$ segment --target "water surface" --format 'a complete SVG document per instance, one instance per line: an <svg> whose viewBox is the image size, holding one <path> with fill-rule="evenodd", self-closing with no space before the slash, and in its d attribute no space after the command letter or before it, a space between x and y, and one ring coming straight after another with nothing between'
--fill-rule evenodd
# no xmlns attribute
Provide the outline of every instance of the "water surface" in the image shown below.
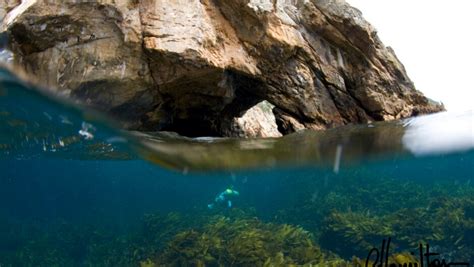
<svg viewBox="0 0 474 267"><path fill-rule="evenodd" d="M184 138L171 133L139 133L122 131L102 115L46 93L2 68L0 72L0 266L279 266L313 264L344 266L363 264L372 248L381 249L383 240L391 239L389 254L391 263L419 262L418 251L419 244L441 254L434 259L474 264L474 137L472 112L439 114L395 122L341 127L323 132L300 132L279 139L249 140L214 138ZM240 193L221 195L227 189ZM373 253L370 261L377 261Z"/></svg>

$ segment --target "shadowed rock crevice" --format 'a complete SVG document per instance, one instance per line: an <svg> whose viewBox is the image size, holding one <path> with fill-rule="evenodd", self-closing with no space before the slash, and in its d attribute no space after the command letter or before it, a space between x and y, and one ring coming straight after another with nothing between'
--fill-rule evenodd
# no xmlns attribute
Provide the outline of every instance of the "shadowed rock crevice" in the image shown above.
<svg viewBox="0 0 474 267"><path fill-rule="evenodd" d="M170 119L160 130L173 131L185 136L195 137L202 136L235 136L246 135L243 133L239 133L235 124L235 118L243 117L244 113L263 100L261 97L262 83L248 76L240 74L236 72L227 70L223 72L207 73L194 79L185 78L186 84L181 84L177 87L180 91L175 90L170 94L164 93L170 90L163 92L161 87L160 91L164 98L163 110L168 112ZM217 85L224 94L202 94L203 90L195 90L197 87L206 88ZM178 101L186 101L186 105Z"/></svg>
<svg viewBox="0 0 474 267"><path fill-rule="evenodd" d="M443 106L430 101L415 89L405 70L392 49L381 43L374 28L363 18L361 12L341 0L286 1L260 0L199 0L177 1L158 0L134 1L97 1L93 3L54 3L34 0L0 2L1 27L11 39L10 47L15 54L15 62L49 87L95 108L108 112L123 123L124 128L147 131L168 130L189 136L275 137L304 129L321 130L353 123L364 123L376 120L391 120L443 110Z"/></svg>
<svg viewBox="0 0 474 267"><path fill-rule="evenodd" d="M22 54L26 55L41 52L53 47L58 43L67 41L71 35L79 35L79 32L82 26L80 22L75 24L72 20L70 16L51 16L38 20L36 24L29 26L37 28L30 34L28 34L29 31L24 24L15 24L11 29L12 35L12 39L18 46Z"/></svg>

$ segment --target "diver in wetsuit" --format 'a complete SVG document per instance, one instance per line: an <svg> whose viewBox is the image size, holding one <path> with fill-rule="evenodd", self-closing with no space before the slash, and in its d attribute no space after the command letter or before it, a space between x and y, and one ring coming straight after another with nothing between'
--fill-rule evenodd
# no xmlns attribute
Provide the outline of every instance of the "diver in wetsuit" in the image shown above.
<svg viewBox="0 0 474 267"><path fill-rule="evenodd" d="M214 201L214 203L208 204L208 208L211 209L213 209L214 208L216 204L221 204L226 203L228 208L230 208L232 207L232 203L231 199L232 199L237 196L239 196L239 192L230 188L229 188L217 195Z"/></svg>

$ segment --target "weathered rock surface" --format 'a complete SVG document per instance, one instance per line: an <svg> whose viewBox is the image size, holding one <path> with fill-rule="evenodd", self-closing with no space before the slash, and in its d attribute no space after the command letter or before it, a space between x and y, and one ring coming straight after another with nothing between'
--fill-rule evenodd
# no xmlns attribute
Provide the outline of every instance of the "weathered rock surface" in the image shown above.
<svg viewBox="0 0 474 267"><path fill-rule="evenodd" d="M3 19L7 13L11 11L14 7L18 6L21 2L20 0L1 0L0 3L0 19Z"/></svg>
<svg viewBox="0 0 474 267"><path fill-rule="evenodd" d="M17 63L48 86L117 117L129 128L145 130L172 130L189 136L214 135L255 137L276 136L302 129L323 129L351 123L360 123L377 120L390 120L443 110L442 106L432 103L414 88L403 67L392 50L381 43L374 28L362 18L361 13L341 0L301 0L295 1L271 0L145 0L99 1L84 3L65 1L60 4L41 1L0 1L0 17L4 13L2 28L9 35ZM271 120L256 104L264 100L275 106L273 111L279 132L275 132L275 127L263 127L259 122Z"/></svg>
<svg viewBox="0 0 474 267"><path fill-rule="evenodd" d="M240 117L235 117L230 121L230 125L221 122L221 131L225 136L250 138L263 137L265 138L270 137L281 137L282 135L278 129L277 122L273 110L274 106L267 101L263 101L248 110Z"/></svg>

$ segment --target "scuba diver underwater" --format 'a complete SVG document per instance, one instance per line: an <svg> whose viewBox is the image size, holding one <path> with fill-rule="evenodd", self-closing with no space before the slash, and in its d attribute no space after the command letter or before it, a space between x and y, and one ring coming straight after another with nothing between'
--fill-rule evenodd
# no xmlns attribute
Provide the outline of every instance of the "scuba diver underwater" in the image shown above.
<svg viewBox="0 0 474 267"><path fill-rule="evenodd" d="M228 209L232 207L232 199L238 196L239 196L239 192L231 188L227 188L226 190L217 195L213 203L209 204L208 203L208 208L211 209L212 209L217 205L226 205Z"/></svg>

